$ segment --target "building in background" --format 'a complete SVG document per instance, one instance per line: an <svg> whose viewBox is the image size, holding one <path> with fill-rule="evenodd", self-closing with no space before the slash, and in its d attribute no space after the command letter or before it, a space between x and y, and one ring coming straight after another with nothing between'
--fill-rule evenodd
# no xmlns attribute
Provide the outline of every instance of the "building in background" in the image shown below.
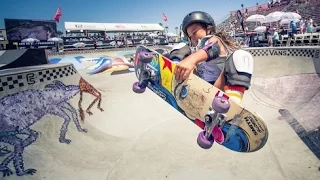
<svg viewBox="0 0 320 180"><path fill-rule="evenodd" d="M6 47L8 43L6 32L6 30L4 29L0 29L0 50L2 50L6 49Z"/></svg>
<svg viewBox="0 0 320 180"><path fill-rule="evenodd" d="M167 38L163 33L165 29L157 23L139 24L141 23L102 23L80 22L65 22L64 24L66 36L63 38L64 50L85 49L93 49L91 48L100 49L120 47L133 47L141 44L148 45L164 45L168 44Z"/></svg>

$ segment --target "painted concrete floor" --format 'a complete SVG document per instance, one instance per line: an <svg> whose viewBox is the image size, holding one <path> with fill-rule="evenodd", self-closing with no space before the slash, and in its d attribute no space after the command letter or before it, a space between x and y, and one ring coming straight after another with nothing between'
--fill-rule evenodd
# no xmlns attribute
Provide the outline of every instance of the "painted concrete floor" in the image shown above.
<svg viewBox="0 0 320 180"><path fill-rule="evenodd" d="M320 161L301 139L287 121L279 117L280 105L258 88L252 88L245 95L243 103L248 109L255 112L265 120L269 130L269 139L264 148L257 152L248 154L233 152L221 146L216 144L209 150L204 150L198 147L196 139L200 129L182 115L169 106L161 99L149 90L142 94L136 94L131 91L132 83L136 81L134 73L106 73L89 76L82 71L77 74L59 79L66 84L77 84L81 76L102 93L102 112L93 105L91 116L87 115L84 122L80 122L81 126L87 129L87 133L77 131L74 124L70 122L67 137L73 141L69 144L63 144L58 141L60 130L63 120L49 114L31 127L40 133L39 138L31 145L25 148L23 156L25 169L32 168L38 170L34 175L19 176L13 175L3 178L8 180L17 179L31 179L35 180L52 179L67 180L71 179L84 180L181 180L234 180L320 180ZM94 98L90 95L84 93L82 106L86 108ZM70 100L70 104L74 107L78 107L79 94ZM36 84L28 86L28 89L42 89L46 84ZM253 87L259 87L259 80L253 81ZM10 163L8 167L14 171L14 163ZM6 157L0 157L0 162ZM51 68L58 65L50 65Z"/></svg>

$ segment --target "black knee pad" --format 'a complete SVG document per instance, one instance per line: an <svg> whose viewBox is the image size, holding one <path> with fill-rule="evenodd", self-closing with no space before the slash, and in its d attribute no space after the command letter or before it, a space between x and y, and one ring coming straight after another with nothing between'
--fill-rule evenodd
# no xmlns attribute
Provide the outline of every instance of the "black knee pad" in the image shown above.
<svg viewBox="0 0 320 180"><path fill-rule="evenodd" d="M164 57L169 58L170 55L168 51L164 49L156 49L155 51L163 55Z"/></svg>

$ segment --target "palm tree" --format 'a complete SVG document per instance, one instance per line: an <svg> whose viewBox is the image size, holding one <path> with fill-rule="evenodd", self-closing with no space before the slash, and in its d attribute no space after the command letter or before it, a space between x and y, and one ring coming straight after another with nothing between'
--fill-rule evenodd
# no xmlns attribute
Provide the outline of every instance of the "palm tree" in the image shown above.
<svg viewBox="0 0 320 180"><path fill-rule="evenodd" d="M241 4L242 10L244 8L244 4Z"/></svg>
<svg viewBox="0 0 320 180"><path fill-rule="evenodd" d="M159 25L163 27L163 24L162 23L158 23Z"/></svg>
<svg viewBox="0 0 320 180"><path fill-rule="evenodd" d="M165 28L167 33L168 33L168 28L170 27L166 26Z"/></svg>
<svg viewBox="0 0 320 180"><path fill-rule="evenodd" d="M175 27L176 33L178 36L178 27Z"/></svg>

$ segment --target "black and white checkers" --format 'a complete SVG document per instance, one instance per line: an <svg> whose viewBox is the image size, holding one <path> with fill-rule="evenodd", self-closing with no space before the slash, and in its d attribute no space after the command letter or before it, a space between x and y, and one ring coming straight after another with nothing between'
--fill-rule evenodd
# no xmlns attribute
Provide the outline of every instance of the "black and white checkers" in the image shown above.
<svg viewBox="0 0 320 180"><path fill-rule="evenodd" d="M77 73L74 67L72 66L68 66L66 67L62 67L54 69L49 69L42 71L37 72L39 79L40 82L44 82L60 78L71 76Z"/></svg>
<svg viewBox="0 0 320 180"><path fill-rule="evenodd" d="M11 90L17 88L21 88L37 83L43 83L57 79L58 79L71 76L77 74L77 72L73 65L67 65L69 66L64 66L45 69L33 71L31 72L26 72L14 74L6 75L0 77L0 92Z"/></svg>
<svg viewBox="0 0 320 180"><path fill-rule="evenodd" d="M290 48L288 49L284 48L278 49L266 48L264 49L247 49L248 52L252 54L252 56L256 57L275 56L286 56L299 57L303 57L318 58L320 49L316 49L298 48Z"/></svg>
<svg viewBox="0 0 320 180"><path fill-rule="evenodd" d="M4 91L4 88L12 89L16 87L22 87L26 84L23 81L23 76L21 75L15 75L17 76L13 76L1 77L0 80L0 91Z"/></svg>

